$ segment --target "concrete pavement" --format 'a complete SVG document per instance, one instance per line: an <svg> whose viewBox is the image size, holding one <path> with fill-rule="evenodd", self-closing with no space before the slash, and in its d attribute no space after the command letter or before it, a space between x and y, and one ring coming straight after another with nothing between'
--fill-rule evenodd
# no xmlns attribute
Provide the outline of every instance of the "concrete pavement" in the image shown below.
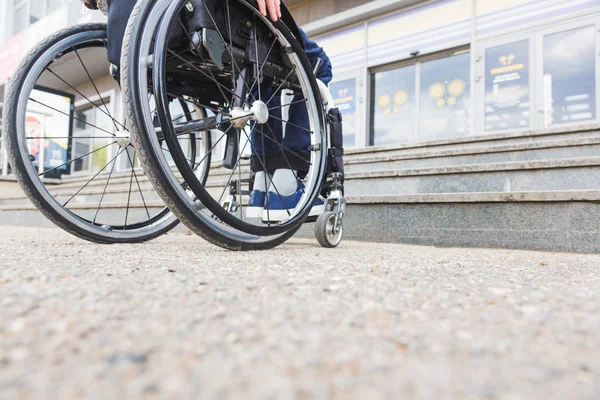
<svg viewBox="0 0 600 400"><path fill-rule="evenodd" d="M103 398L303 399L307 398L542 399L598 399L600 395L600 256L482 249L447 249L415 246L344 242L337 250L320 249L314 240L296 240L268 252L234 253L215 248L194 236L171 234L148 244L103 246L86 243L55 229L12 228L1 226L0 233L0 399Z"/></svg>

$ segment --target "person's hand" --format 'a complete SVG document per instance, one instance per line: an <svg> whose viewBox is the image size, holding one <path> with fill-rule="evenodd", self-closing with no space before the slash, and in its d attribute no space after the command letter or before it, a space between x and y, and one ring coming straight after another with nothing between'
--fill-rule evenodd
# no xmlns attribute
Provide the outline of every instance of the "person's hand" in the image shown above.
<svg viewBox="0 0 600 400"><path fill-rule="evenodd" d="M282 16L281 11L281 0L257 0L260 13L264 16L267 16L267 12L272 21L275 22Z"/></svg>

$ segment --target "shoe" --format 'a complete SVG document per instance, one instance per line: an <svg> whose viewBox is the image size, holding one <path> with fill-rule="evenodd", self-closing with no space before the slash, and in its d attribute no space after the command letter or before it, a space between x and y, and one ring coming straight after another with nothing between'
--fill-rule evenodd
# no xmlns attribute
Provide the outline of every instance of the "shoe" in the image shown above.
<svg viewBox="0 0 600 400"><path fill-rule="evenodd" d="M246 218L253 218L258 219L262 218L263 214L264 207L266 195L266 193L262 191L257 190L253 190L250 194L250 196L246 210Z"/></svg>
<svg viewBox="0 0 600 400"><path fill-rule="evenodd" d="M297 191L293 194L289 196L281 196L274 192L269 191L267 199L269 200L265 202L265 208L262 214L263 221L272 222L277 222L287 219L293 212L303 195L302 188L299 184ZM322 214L325 210L325 200L319 196L316 200L308 216L316 216Z"/></svg>

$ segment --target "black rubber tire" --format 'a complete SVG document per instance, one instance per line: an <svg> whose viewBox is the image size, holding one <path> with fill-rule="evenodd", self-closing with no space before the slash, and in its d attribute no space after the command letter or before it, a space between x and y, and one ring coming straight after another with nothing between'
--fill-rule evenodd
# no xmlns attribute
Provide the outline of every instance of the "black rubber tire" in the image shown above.
<svg viewBox="0 0 600 400"><path fill-rule="evenodd" d="M49 193L43 193L38 190L32 178L27 172L26 166L19 147L17 135L18 113L18 104L23 86L30 70L40 57L55 44L75 34L92 31L106 31L106 24L93 23L78 25L64 29L48 37L32 49L24 59L9 82L3 116L4 125L9 161L13 171L24 192L39 211L56 225L66 231L82 239L99 244L132 243L145 242L156 238L170 231L180 222L176 220L159 230L143 235L125 238L103 235L100 229L95 229L91 226L86 227L84 223L78 223L74 214L71 220L60 213L56 207L61 207Z"/></svg>
<svg viewBox="0 0 600 400"><path fill-rule="evenodd" d="M139 62L135 55L140 44L140 38L143 33L143 23L145 16L149 11L149 4L154 2L150 0L139 0L136 5L130 17L126 31L121 56L121 81L130 131L136 148L139 153L142 166L157 192L170 209L190 230L209 242L223 248L234 251L265 250L276 247L288 240L301 228L302 223L279 236L273 236L272 239L260 242L240 241L225 236L205 224L199 217L196 210L180 198L164 167L153 152L149 137L145 134L144 121L140 120L140 114L135 109L140 100L136 89L132 83L137 81L137 72L136 68Z"/></svg>
<svg viewBox="0 0 600 400"><path fill-rule="evenodd" d="M328 234L328 231L331 217L335 219L336 214L332 211L323 213L319 216L315 224L315 235L318 242L321 247L328 248L334 248L338 246L341 242L343 237L343 224L341 227L341 231L337 237L336 235L335 241L332 241Z"/></svg>

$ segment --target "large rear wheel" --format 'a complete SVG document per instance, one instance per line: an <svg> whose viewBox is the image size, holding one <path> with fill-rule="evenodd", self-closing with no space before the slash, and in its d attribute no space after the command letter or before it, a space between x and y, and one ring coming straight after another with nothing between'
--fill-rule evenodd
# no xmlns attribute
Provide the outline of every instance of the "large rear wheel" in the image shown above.
<svg viewBox="0 0 600 400"><path fill-rule="evenodd" d="M178 220L152 190L139 164L139 157L132 143L125 120L120 114L120 91L118 83L110 77L106 52L107 34L105 24L85 24L62 30L42 42L31 51L19 67L8 88L4 117L10 164L24 191L41 212L58 226L81 238L98 243L129 243L146 241L162 235L177 225ZM192 132L179 138L186 158L193 161L205 156L210 143L203 133ZM170 105L175 119L184 121L194 119L199 111L174 98ZM167 145L161 142L162 152L166 159L170 157Z"/></svg>
<svg viewBox="0 0 600 400"><path fill-rule="evenodd" d="M283 242L293 235L306 219L321 189L325 170L327 141L323 108L315 78L301 44L281 21L274 24L263 18L249 1L227 0L223 2L195 2L201 8L206 26L195 26L186 0L138 1L129 22L121 62L123 66L122 82L134 140L141 153L144 167L159 192L174 213L192 230L208 240L225 248L241 250L271 248ZM300 198L282 219L272 223L266 208L267 218L257 220L246 217L244 197L250 190L251 171L271 171L278 168L288 168L294 171L298 187L302 189ZM183 149L178 138L197 126L211 131L213 160L206 183L197 179L194 166L185 161ZM174 93L183 97L190 103L210 109L210 116L183 124L174 123L167 101ZM156 100L161 131L177 169L173 172L161 151L159 137L146 133L152 130L151 108L145 100L151 93ZM305 135L307 145L300 149L287 146L283 131ZM264 184L283 204L286 200L269 174L263 174ZM191 196L177 184L177 172L183 177ZM305 115L302 125L293 118ZM294 114L287 110L293 107L300 110ZM217 147L219 143L224 143L224 150Z"/></svg>

